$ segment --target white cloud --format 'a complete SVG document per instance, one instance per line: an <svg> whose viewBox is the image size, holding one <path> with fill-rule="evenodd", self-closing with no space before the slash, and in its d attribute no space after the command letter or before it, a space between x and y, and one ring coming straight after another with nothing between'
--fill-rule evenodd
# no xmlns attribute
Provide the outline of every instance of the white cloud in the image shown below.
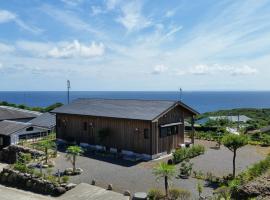
<svg viewBox="0 0 270 200"><path fill-rule="evenodd" d="M4 23L12 21L16 19L16 15L13 13L6 10L0 10L0 23Z"/></svg>
<svg viewBox="0 0 270 200"><path fill-rule="evenodd" d="M104 36L102 35L104 34L97 30L97 28L92 26L89 22L82 20L76 13L66 10L57 9L57 8L48 5L44 5L41 9L42 11L51 17L53 17L51 18L60 22L60 23L65 25L71 28L80 32L81 34L81 31L86 31L90 33L92 33L98 36Z"/></svg>
<svg viewBox="0 0 270 200"><path fill-rule="evenodd" d="M130 2L121 6L121 8L120 8L122 13L120 17L117 18L116 21L123 25L129 32L140 30L150 26L152 24L151 20L142 15L142 10L141 12L142 7L141 3L138 1L133 1L135 2Z"/></svg>
<svg viewBox="0 0 270 200"><path fill-rule="evenodd" d="M36 27L30 26L28 25L23 21L14 13L11 12L7 10L0 10L0 23L14 22L20 27L25 30L26 30L35 34L38 34L42 32L42 30Z"/></svg>
<svg viewBox="0 0 270 200"><path fill-rule="evenodd" d="M167 71L168 69L169 68L163 65L156 65L153 70L152 73L152 74L156 75L161 74Z"/></svg>
<svg viewBox="0 0 270 200"><path fill-rule="evenodd" d="M197 66L190 68L189 71L190 74L201 75L205 75L211 73L212 73L213 69L206 65L197 65Z"/></svg>
<svg viewBox="0 0 270 200"><path fill-rule="evenodd" d="M167 33L165 37L170 37L171 36L182 29L184 27L180 26L175 27L171 28L171 30Z"/></svg>
<svg viewBox="0 0 270 200"><path fill-rule="evenodd" d="M91 6L91 11L92 15L96 15L101 14L107 12L105 10L98 6Z"/></svg>
<svg viewBox="0 0 270 200"><path fill-rule="evenodd" d="M84 1L82 0L61 0L62 2L70 6L76 6L82 3Z"/></svg>
<svg viewBox="0 0 270 200"><path fill-rule="evenodd" d="M255 68L253 68L247 65L243 66L238 68L236 68L231 71L231 75L251 75L259 73L257 72L259 71Z"/></svg>
<svg viewBox="0 0 270 200"><path fill-rule="evenodd" d="M107 0L106 2L106 6L108 10L110 10L115 9L117 5L122 1L120 0Z"/></svg>
<svg viewBox="0 0 270 200"><path fill-rule="evenodd" d="M165 13L165 17L169 18L170 17L174 16L176 11L177 10L169 10Z"/></svg>
<svg viewBox="0 0 270 200"><path fill-rule="evenodd" d="M41 42L33 41L21 40L16 42L16 46L17 50L20 50L28 53L34 56L43 57L46 55L48 54L46 53L54 47L54 44L49 42Z"/></svg>
<svg viewBox="0 0 270 200"><path fill-rule="evenodd" d="M13 46L7 45L3 43L0 43L0 52L3 53L10 53L14 51L15 50Z"/></svg>
<svg viewBox="0 0 270 200"><path fill-rule="evenodd" d="M74 40L74 41L70 43L66 43L61 45L58 46L60 47L55 47L48 52L48 56L50 57L57 58L62 58L81 57L87 58L101 56L105 53L105 48L103 44L104 43L95 44L97 43L93 42L88 46L81 43L76 40Z"/></svg>
<svg viewBox="0 0 270 200"><path fill-rule="evenodd" d="M186 72L188 73L196 75L205 75L218 74L222 74L226 75L227 74L235 76L238 75L253 75L258 73L258 70L255 68L251 67L247 65L242 66L238 66L220 65L217 64L213 65L197 65L193 67L189 68L190 69Z"/></svg>

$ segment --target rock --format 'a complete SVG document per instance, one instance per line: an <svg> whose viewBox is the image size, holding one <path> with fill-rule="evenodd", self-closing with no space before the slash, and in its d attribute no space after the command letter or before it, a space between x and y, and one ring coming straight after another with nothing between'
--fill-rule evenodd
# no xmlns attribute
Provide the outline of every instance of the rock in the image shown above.
<svg viewBox="0 0 270 200"><path fill-rule="evenodd" d="M125 190L123 194L125 196L131 196L131 194L129 190Z"/></svg>
<svg viewBox="0 0 270 200"><path fill-rule="evenodd" d="M54 189L54 195L58 196L64 194L66 191L67 190L63 187L59 187L61 186L57 187Z"/></svg>
<svg viewBox="0 0 270 200"><path fill-rule="evenodd" d="M236 193L232 195L239 199L247 199L257 197L255 198L264 197L269 197L270 195L270 181L269 181L267 176L261 176L255 180L248 183L242 186L238 189L237 193Z"/></svg>
<svg viewBox="0 0 270 200"><path fill-rule="evenodd" d="M147 194L143 192L138 192L134 194L133 199L134 200L147 200Z"/></svg>
<svg viewBox="0 0 270 200"><path fill-rule="evenodd" d="M91 185L95 185L96 184L96 180L94 178L91 183Z"/></svg>
<svg viewBox="0 0 270 200"><path fill-rule="evenodd" d="M112 190L113 188L112 184L109 184L107 188L108 190Z"/></svg>
<svg viewBox="0 0 270 200"><path fill-rule="evenodd" d="M76 187L77 185L78 184L70 183L66 185L65 188L66 190L70 190Z"/></svg>

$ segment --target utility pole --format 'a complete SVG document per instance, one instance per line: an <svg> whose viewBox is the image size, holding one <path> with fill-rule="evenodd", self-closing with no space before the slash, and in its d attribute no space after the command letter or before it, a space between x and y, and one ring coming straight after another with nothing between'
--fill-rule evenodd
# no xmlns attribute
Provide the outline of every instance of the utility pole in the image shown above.
<svg viewBox="0 0 270 200"><path fill-rule="evenodd" d="M67 80L67 102L69 105L70 98L70 94L69 94L71 86L70 87L70 82L71 81Z"/></svg>
<svg viewBox="0 0 270 200"><path fill-rule="evenodd" d="M180 94L180 101L182 101L182 90L181 86L179 90Z"/></svg>

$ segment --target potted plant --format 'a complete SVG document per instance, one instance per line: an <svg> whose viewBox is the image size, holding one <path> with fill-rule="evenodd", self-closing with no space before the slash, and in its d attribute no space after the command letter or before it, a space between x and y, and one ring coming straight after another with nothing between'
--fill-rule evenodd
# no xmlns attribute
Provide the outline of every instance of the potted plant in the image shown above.
<svg viewBox="0 0 270 200"><path fill-rule="evenodd" d="M189 160L185 160L187 161L183 161L180 166L180 176L179 174L180 178L186 179L189 178L189 177L191 174L193 163L190 163Z"/></svg>

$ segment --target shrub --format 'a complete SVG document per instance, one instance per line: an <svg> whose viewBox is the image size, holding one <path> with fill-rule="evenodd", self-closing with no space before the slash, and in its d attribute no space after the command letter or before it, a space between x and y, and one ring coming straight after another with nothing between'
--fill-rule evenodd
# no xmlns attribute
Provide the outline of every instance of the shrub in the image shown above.
<svg viewBox="0 0 270 200"><path fill-rule="evenodd" d="M189 160L185 160L187 161L182 162L179 171L180 169L180 176L188 176L186 177L190 176L193 164L194 163L190 163Z"/></svg>
<svg viewBox="0 0 270 200"><path fill-rule="evenodd" d="M270 146L270 135L264 134L262 137L262 144L265 146Z"/></svg>
<svg viewBox="0 0 270 200"><path fill-rule="evenodd" d="M223 186L219 188L214 191L214 199L220 199L229 200L231 199L231 195L230 188L226 187L227 186Z"/></svg>
<svg viewBox="0 0 270 200"><path fill-rule="evenodd" d="M63 184L64 183L68 183L69 179L69 177L67 176L63 176L62 179Z"/></svg>
<svg viewBox="0 0 270 200"><path fill-rule="evenodd" d="M173 158L175 163L179 163L186 159L189 159L200 155L204 153L205 151L205 150L204 146L200 145L195 145L189 148L185 148L177 149L173 154Z"/></svg>
<svg viewBox="0 0 270 200"><path fill-rule="evenodd" d="M171 199L172 200L187 200L191 198L191 194L188 190L182 189L173 188L169 190L169 195Z"/></svg>
<svg viewBox="0 0 270 200"><path fill-rule="evenodd" d="M163 198L164 196L164 194L161 190L157 189L151 189L150 191L149 189L148 196L149 200L159 200Z"/></svg>

